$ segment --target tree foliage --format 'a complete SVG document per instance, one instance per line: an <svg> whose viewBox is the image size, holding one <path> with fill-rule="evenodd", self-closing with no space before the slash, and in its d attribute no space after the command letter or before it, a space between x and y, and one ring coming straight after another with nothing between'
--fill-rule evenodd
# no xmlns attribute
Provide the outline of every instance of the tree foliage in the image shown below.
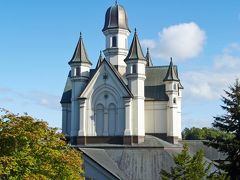
<svg viewBox="0 0 240 180"><path fill-rule="evenodd" d="M64 136L60 133L58 133L56 128L49 128L46 122L37 120L27 115L16 115L2 109L3 114L0 118L0 179L71 179L83 179L82 161L80 152L66 144Z"/></svg>
<svg viewBox="0 0 240 180"><path fill-rule="evenodd" d="M230 137L221 137L221 136L214 138L210 139L210 143L207 144L219 150L219 151L224 153L227 155L227 159L221 165L220 163L220 168L221 168L226 171L231 178L232 179L240 179L240 84L238 79L237 79L233 86L229 86L229 91L225 91L226 95L226 96L222 98L223 103L225 104L221 106L225 113L224 115L214 117L214 121L213 126L214 127L218 129L231 135Z"/></svg>
<svg viewBox="0 0 240 180"><path fill-rule="evenodd" d="M233 136L230 134L215 128L209 128L205 127L201 128L191 127L193 128L186 128L182 131L182 135L183 139L188 140L207 140L219 137L222 137L229 138Z"/></svg>
<svg viewBox="0 0 240 180"><path fill-rule="evenodd" d="M212 164L207 164L207 163L204 159L203 151L201 150L197 152L192 157L189 153L189 148L187 144L184 144L182 152L174 157L175 167L171 167L171 172L164 171L166 170L161 170L161 176L163 180L170 180L168 179L175 180L196 180L215 179L222 180L225 178L224 174L219 173L221 172L216 172L210 173L210 171Z"/></svg>

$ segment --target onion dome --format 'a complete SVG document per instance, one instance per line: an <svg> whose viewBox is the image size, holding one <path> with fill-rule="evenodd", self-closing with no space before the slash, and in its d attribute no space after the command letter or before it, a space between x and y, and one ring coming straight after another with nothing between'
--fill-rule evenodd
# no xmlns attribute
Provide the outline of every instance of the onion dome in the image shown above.
<svg viewBox="0 0 240 180"><path fill-rule="evenodd" d="M105 24L102 30L103 31L105 31L109 29L124 29L130 31L128 25L128 20L126 12L124 8L116 2L115 5L112 6L107 9L105 16Z"/></svg>

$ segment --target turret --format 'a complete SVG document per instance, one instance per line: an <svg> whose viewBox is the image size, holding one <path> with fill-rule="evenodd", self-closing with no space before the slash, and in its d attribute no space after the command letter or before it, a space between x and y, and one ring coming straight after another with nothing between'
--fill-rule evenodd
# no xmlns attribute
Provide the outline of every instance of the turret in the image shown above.
<svg viewBox="0 0 240 180"><path fill-rule="evenodd" d="M81 33L80 32L80 37L75 50L72 58L69 62L69 64L71 68L71 76L72 88L71 109L71 136L73 137L77 136L82 135L80 131L79 130L79 102L78 97L87 83L89 79L90 68L92 64L89 59L84 45L83 40Z"/></svg>
<svg viewBox="0 0 240 180"><path fill-rule="evenodd" d="M133 129L132 130L133 136L137 136L138 137L137 142L139 143L143 141L143 137L145 136L145 131L144 110L144 82L146 78L145 71L146 61L142 51L136 30L135 31L132 43L127 56L125 60L125 62L127 65L126 77L128 81L128 86L134 97L133 96L132 107L132 125Z"/></svg>
<svg viewBox="0 0 240 180"><path fill-rule="evenodd" d="M109 61L118 70L121 75L125 74L126 68L126 64L124 63L124 59L126 58L128 51L128 37L130 33L130 31L128 25L128 20L126 12L123 7L116 2L116 4L108 8L108 9L105 16L105 22L104 26L102 30L106 38L106 47L104 51L103 51L107 61Z"/></svg>
<svg viewBox="0 0 240 180"><path fill-rule="evenodd" d="M147 48L147 52L145 57L146 61L147 62L146 67L152 67L153 65L152 60L150 55L149 48Z"/></svg>
<svg viewBox="0 0 240 180"><path fill-rule="evenodd" d="M175 144L178 143L178 139L181 139L181 91L182 86L181 86L179 78L178 79L177 68L173 65L172 61L172 57L169 64L168 70L164 79L165 87L165 91L169 98L169 100L167 106L167 135L168 141Z"/></svg>

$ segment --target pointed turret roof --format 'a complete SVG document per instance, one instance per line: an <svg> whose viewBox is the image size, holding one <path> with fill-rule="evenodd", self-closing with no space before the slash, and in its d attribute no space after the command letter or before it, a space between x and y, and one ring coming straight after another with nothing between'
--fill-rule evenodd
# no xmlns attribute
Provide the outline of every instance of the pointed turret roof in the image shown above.
<svg viewBox="0 0 240 180"><path fill-rule="evenodd" d="M135 30L134 36L128 53L128 54L125 60L125 61L134 60L145 60L145 58L143 54L142 50L138 37L136 30L135 28Z"/></svg>
<svg viewBox="0 0 240 180"><path fill-rule="evenodd" d="M100 53L96 67L96 69L99 67L104 59L102 56L102 51L100 51Z"/></svg>
<svg viewBox="0 0 240 180"><path fill-rule="evenodd" d="M153 65L150 54L149 49L148 47L147 49L147 53L145 57L145 58L147 62L146 66L149 67L153 66Z"/></svg>
<svg viewBox="0 0 240 180"><path fill-rule="evenodd" d="M171 58L169 67L168 68L167 74L166 75L163 81L180 81L177 75L177 73L174 69L172 61L172 58Z"/></svg>
<svg viewBox="0 0 240 180"><path fill-rule="evenodd" d="M92 63L90 61L86 52L86 50L83 42L82 33L80 33L80 37L78 43L76 47L72 58L69 62L69 64L78 63L86 63L92 65Z"/></svg>

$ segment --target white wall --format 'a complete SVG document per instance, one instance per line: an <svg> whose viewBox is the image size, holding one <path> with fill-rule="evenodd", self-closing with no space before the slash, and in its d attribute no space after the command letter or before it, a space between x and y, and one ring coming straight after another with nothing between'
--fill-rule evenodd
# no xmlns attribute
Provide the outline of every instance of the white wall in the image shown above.
<svg viewBox="0 0 240 180"><path fill-rule="evenodd" d="M167 133L167 102L161 101L145 101L145 132L148 133Z"/></svg>

